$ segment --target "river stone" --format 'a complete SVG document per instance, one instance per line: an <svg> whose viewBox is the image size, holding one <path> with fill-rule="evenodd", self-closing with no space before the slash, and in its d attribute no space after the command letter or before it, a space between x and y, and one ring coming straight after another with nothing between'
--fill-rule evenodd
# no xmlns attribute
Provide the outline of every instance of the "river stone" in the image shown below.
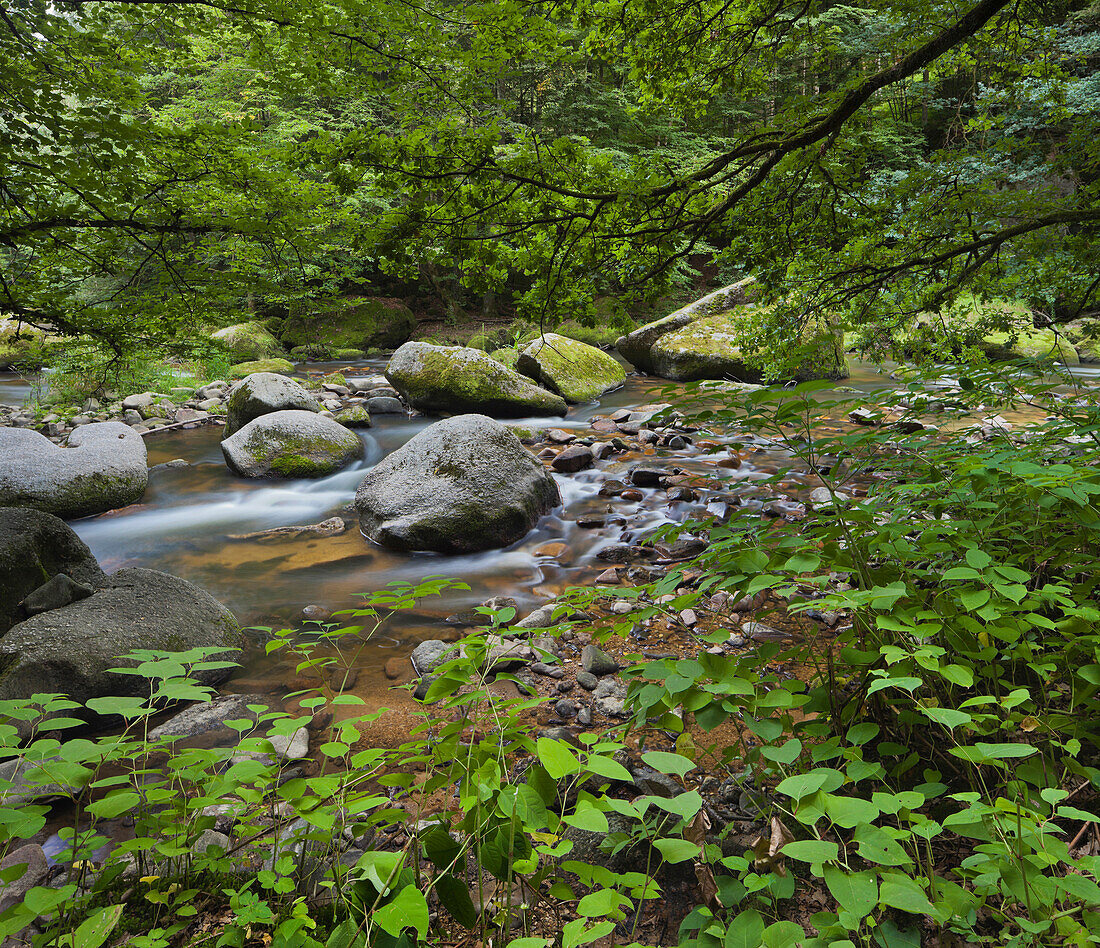
<svg viewBox="0 0 1100 948"><path fill-rule="evenodd" d="M597 676L607 675L619 671L620 665L615 660L595 644L588 644L583 648L581 657L582 665L585 671Z"/></svg>
<svg viewBox="0 0 1100 948"><path fill-rule="evenodd" d="M749 301L753 282L750 278L717 291L661 319L643 326L617 341L619 353L640 371L676 381L693 381L706 379L729 380L745 383L759 383L765 380L760 369L748 363L741 350L744 345L753 343L760 335L765 312L743 305ZM818 319L807 324L796 343L805 350L798 365L788 374L797 381L848 378L848 368L841 332ZM783 351L764 354L781 359L787 356Z"/></svg>
<svg viewBox="0 0 1100 948"><path fill-rule="evenodd" d="M0 505L31 507L68 519L88 516L134 503L143 497L148 479L146 447L141 435L119 421L86 424L71 432L64 447L56 445L43 435L31 429L0 427Z"/></svg>
<svg viewBox="0 0 1100 948"><path fill-rule="evenodd" d="M34 509L3 507L0 511L0 635L25 617L19 609L20 603L55 576L64 573L78 583L94 586L104 580L104 574L87 546L68 525L55 516Z"/></svg>
<svg viewBox="0 0 1100 948"><path fill-rule="evenodd" d="M354 433L333 420L309 411L285 410L263 415L254 419L220 444L227 464L234 473L247 477L280 477L299 478L322 477L335 472L362 455L362 443Z"/></svg>
<svg viewBox="0 0 1100 948"><path fill-rule="evenodd" d="M233 435L251 421L263 415L279 411L292 410L320 412L320 405L299 383L285 376L269 372L261 372L250 375L233 387L228 396L227 415L224 437Z"/></svg>
<svg viewBox="0 0 1100 948"><path fill-rule="evenodd" d="M525 536L542 516L561 504L561 497L554 479L507 428L485 415L467 414L435 423L377 464L361 482L355 500L364 533L379 543L396 549L464 553L507 546Z"/></svg>
<svg viewBox="0 0 1100 948"><path fill-rule="evenodd" d="M12 627L0 641L0 700L26 698L35 693L63 693L82 703L100 696L148 696L148 682L142 677L111 672L112 668L138 664L122 657L136 649L175 651L212 647L218 650L210 658L229 661L236 657L240 636L239 624L228 610L202 589L182 579L155 570L123 569L101 582L93 595L70 605L34 616ZM218 683L228 675L228 669L209 669L192 672L193 677L206 684ZM32 722L19 722L18 726L25 732Z"/></svg>
<svg viewBox="0 0 1100 948"><path fill-rule="evenodd" d="M283 355L283 347L273 335L258 321L251 321L225 327L213 333L211 338L226 348L235 361L240 362L253 361L279 357Z"/></svg>
<svg viewBox="0 0 1100 948"><path fill-rule="evenodd" d="M64 573L60 572L26 597L21 604L23 616L29 617L68 605L92 595L94 591L92 587L76 581Z"/></svg>
<svg viewBox="0 0 1100 948"><path fill-rule="evenodd" d="M547 333L532 341L520 352L517 362L518 370L564 398L567 402L580 403L592 401L605 393L621 386L625 380L626 371L614 357L590 345L553 333Z"/></svg>
<svg viewBox="0 0 1100 948"><path fill-rule="evenodd" d="M457 657L457 650L453 650L451 646L441 640L432 639L420 642L414 649L410 657L414 669L419 676L428 675L445 662Z"/></svg>
<svg viewBox="0 0 1100 948"><path fill-rule="evenodd" d="M336 412L334 420L348 428L370 428L372 424L368 410L362 405L350 405Z"/></svg>
<svg viewBox="0 0 1100 948"><path fill-rule="evenodd" d="M422 342L408 342L395 352L386 370L386 377L411 405L425 412L479 412L499 417L516 417L566 414L566 403L561 397L539 387L517 372L503 365L480 350L462 347L441 347Z"/></svg>
<svg viewBox="0 0 1100 948"><path fill-rule="evenodd" d="M0 913L21 903L31 888L46 885L50 872L44 849L39 845L31 843L19 847L8 853L0 863L0 874L12 880L0 885Z"/></svg>

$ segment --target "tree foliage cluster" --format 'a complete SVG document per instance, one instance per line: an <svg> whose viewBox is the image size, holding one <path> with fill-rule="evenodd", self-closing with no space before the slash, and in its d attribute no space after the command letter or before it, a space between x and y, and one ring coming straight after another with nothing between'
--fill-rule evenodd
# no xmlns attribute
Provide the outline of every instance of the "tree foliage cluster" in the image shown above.
<svg viewBox="0 0 1100 948"><path fill-rule="evenodd" d="M800 317L814 307L878 327L969 292L1020 297L1050 317L1068 319L1096 308L1100 12L1078 0L1031 3L985 0L964 7L934 0L879 3L575 0L555 2L207 0L43 3L23 0L3 8L0 54L0 306L7 315L120 344L254 311L311 310L318 300L370 286L425 286L453 307L474 299L500 302L531 318L585 315L600 295L642 300L682 291L700 277L753 272Z"/></svg>

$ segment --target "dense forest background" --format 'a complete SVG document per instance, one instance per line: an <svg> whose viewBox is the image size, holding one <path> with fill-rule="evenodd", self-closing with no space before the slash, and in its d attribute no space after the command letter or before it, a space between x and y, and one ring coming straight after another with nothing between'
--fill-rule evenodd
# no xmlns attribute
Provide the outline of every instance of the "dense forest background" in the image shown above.
<svg viewBox="0 0 1100 948"><path fill-rule="evenodd" d="M0 32L5 77L0 92L0 310L32 325L95 336L116 350L178 337L255 313L316 315L357 294L399 297L457 320L518 315L537 321L571 318L605 321L753 273L789 305L776 310L777 326L822 310L880 340L959 299L1016 299L1043 320L1075 320L1098 309L1100 10L1083 2L1021 3L985 0L970 7L920 0L854 6L824 2L442 2L184 2L20 3L5 7Z"/></svg>

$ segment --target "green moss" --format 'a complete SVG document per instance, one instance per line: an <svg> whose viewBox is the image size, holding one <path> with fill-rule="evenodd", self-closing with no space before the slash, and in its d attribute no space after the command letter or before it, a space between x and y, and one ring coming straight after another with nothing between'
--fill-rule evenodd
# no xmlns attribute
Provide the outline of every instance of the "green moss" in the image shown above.
<svg viewBox="0 0 1100 948"><path fill-rule="evenodd" d="M335 355L336 360L341 361L356 361L361 360L366 357L366 351L362 349L352 348L344 348L336 350Z"/></svg>
<svg viewBox="0 0 1100 948"><path fill-rule="evenodd" d="M292 478L303 478L318 476L318 464L312 459L303 455L287 454L275 458L271 464L271 471L283 477Z"/></svg>
<svg viewBox="0 0 1100 948"><path fill-rule="evenodd" d="M334 350L345 349L395 348L409 339L416 327L416 319L411 310L398 300L384 298L365 297L345 300L309 315L302 314L288 318L283 325L281 338L286 345L293 347L321 344Z"/></svg>
<svg viewBox="0 0 1100 948"><path fill-rule="evenodd" d="M319 381L322 384L328 384L341 385L346 387L348 383L346 378L340 371L334 371L323 376Z"/></svg>
<svg viewBox="0 0 1100 948"><path fill-rule="evenodd" d="M512 347L508 347L495 350L492 352L491 357L506 367L512 369L516 368L520 353L519 349Z"/></svg>
<svg viewBox="0 0 1100 948"><path fill-rule="evenodd" d="M283 352L283 347L261 322L254 321L229 326L214 332L211 338L228 352L235 360L244 361L259 360L280 357Z"/></svg>
<svg viewBox="0 0 1100 948"><path fill-rule="evenodd" d="M286 374L294 371L294 364L284 359L266 359L236 364L231 367L229 373L229 379L240 379L252 374L260 372L269 372L279 374Z"/></svg>
<svg viewBox="0 0 1100 948"><path fill-rule="evenodd" d="M594 347L552 332L529 344L520 355L517 365L521 371L557 392L569 402L578 403L592 401L604 393L621 385L627 376L625 370L614 357Z"/></svg>

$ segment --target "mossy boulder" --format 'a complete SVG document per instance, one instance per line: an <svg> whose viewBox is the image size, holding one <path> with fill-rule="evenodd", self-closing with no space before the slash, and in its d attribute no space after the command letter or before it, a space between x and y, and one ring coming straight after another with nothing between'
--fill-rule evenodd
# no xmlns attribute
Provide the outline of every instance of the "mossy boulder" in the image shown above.
<svg viewBox="0 0 1100 948"><path fill-rule="evenodd" d="M619 352L640 371L677 381L726 380L755 384L766 381L764 372L747 358L745 352L756 350L766 312L743 304L751 298L752 280L746 280L716 292L662 319L646 325L618 340ZM786 378L799 381L848 378L849 370L841 332L820 319L810 321L803 327L801 337L780 351L760 354L767 360L788 365Z"/></svg>
<svg viewBox="0 0 1100 948"><path fill-rule="evenodd" d="M494 350L491 354L492 358L508 368L513 369L517 369L520 352L519 348L511 347L502 348Z"/></svg>
<svg viewBox="0 0 1100 948"><path fill-rule="evenodd" d="M257 373L271 373L282 374L294 371L294 364L288 360L281 358L271 358L239 363L230 367L229 374L229 379L241 379Z"/></svg>
<svg viewBox="0 0 1100 948"><path fill-rule="evenodd" d="M335 415L336 422L348 428L368 428L372 426L371 418L368 409L362 405L350 405L338 411Z"/></svg>
<svg viewBox="0 0 1100 948"><path fill-rule="evenodd" d="M622 385L627 372L614 357L594 347L555 333L548 333L526 346L519 355L517 365L518 370L564 398L567 402L580 403L592 401L605 393Z"/></svg>
<svg viewBox="0 0 1100 948"><path fill-rule="evenodd" d="M34 616L13 626L0 640L0 700L23 699L37 693L64 693L82 704L93 698L108 696L149 696L146 678L110 671L115 668L137 664L122 657L140 648L179 652L198 647L215 649L210 660L234 660L241 637L240 626L231 612L202 589L182 579L153 570L126 568L99 582L92 596ZM200 668L191 674L202 683L214 684L228 676L229 669ZM32 722L19 722L20 731L25 732ZM118 723L117 716L107 723Z"/></svg>
<svg viewBox="0 0 1100 948"><path fill-rule="evenodd" d="M1029 326L1006 332L995 332L985 335L978 345L991 360L1031 359L1041 362L1052 362L1076 366L1081 361L1077 349L1066 336L1058 336L1052 329L1037 329Z"/></svg>
<svg viewBox="0 0 1100 948"><path fill-rule="evenodd" d="M417 321L411 310L399 300L374 297L364 297L344 300L335 305L307 315L291 316L284 321L280 338L289 348L319 344L334 350L346 349L367 350L374 348L393 349L408 340L416 329Z"/></svg>
<svg viewBox="0 0 1100 948"><path fill-rule="evenodd" d="M279 374L262 372L249 375L230 390L227 400L227 421L223 436L231 436L253 420L263 415L278 411L291 410L319 412L320 406L316 399L296 381Z"/></svg>
<svg viewBox="0 0 1100 948"><path fill-rule="evenodd" d="M211 338L225 348L234 359L244 361L264 360L283 356L284 349L278 340L257 320L229 326L218 330L212 334Z"/></svg>
<svg viewBox="0 0 1100 948"><path fill-rule="evenodd" d="M566 404L563 398L535 385L527 378L481 351L464 347L443 347L421 342L409 342L396 351L386 370L386 377L413 407L426 412L479 412L498 417L516 417L566 414Z"/></svg>
<svg viewBox="0 0 1100 948"><path fill-rule="evenodd" d="M119 421L86 424L73 431L63 447L56 445L39 432L22 428L0 428L0 505L35 508L65 519L79 518L126 506L141 499L147 486L148 472L146 447L140 434Z"/></svg>
<svg viewBox="0 0 1100 948"><path fill-rule="evenodd" d="M56 516L31 508L2 507L0 511L0 635L21 619L19 604L29 595L56 576L64 574L81 583L93 585L103 580L104 575L90 550L71 528Z"/></svg>
<svg viewBox="0 0 1100 948"><path fill-rule="evenodd" d="M507 546L524 537L542 516L562 503L558 487L543 465L526 450L514 434L498 422L482 414L466 414L435 423L377 464L361 482L355 501L365 535L386 546L402 550L424 550L451 553L468 553Z"/></svg>
<svg viewBox="0 0 1100 948"><path fill-rule="evenodd" d="M313 412L296 410L286 410L260 415L220 444L229 469L240 476L254 478L317 478L334 473L361 456L363 451L362 443L355 434L334 420Z"/></svg>

